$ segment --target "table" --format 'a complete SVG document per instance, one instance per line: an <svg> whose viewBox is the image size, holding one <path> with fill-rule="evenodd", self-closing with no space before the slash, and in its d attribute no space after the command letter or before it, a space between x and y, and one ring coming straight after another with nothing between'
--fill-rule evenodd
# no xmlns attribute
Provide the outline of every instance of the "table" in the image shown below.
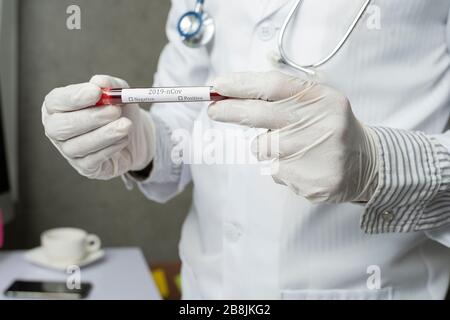
<svg viewBox="0 0 450 320"><path fill-rule="evenodd" d="M105 249L106 255L102 260L81 269L81 282L92 282L93 288L87 300L161 300L160 295L156 286L152 279L151 274L140 248L112 248L110 249ZM0 300L7 299L3 293L15 279L37 281L60 281L65 283L69 275L61 271L56 271L47 269L33 265L23 259L24 251L0 251Z"/></svg>

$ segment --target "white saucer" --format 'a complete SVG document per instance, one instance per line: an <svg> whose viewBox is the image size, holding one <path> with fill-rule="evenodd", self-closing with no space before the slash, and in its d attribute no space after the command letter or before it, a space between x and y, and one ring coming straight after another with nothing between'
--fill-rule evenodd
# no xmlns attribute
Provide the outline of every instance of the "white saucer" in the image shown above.
<svg viewBox="0 0 450 320"><path fill-rule="evenodd" d="M103 258L105 254L104 250L100 250L96 252L89 254L81 261L77 263L73 264L69 264L62 262L58 262L49 260L45 254L42 247L38 247L33 249L26 252L24 256L25 260L39 266L43 267L62 271L66 271L67 267L72 265L76 265L80 268L86 266L95 262Z"/></svg>

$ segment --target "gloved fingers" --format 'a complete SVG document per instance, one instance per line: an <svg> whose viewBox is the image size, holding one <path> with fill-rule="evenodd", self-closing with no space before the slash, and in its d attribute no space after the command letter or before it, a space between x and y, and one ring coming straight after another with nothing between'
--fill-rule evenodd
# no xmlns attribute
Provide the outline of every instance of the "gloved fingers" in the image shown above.
<svg viewBox="0 0 450 320"><path fill-rule="evenodd" d="M272 178L275 183L281 185L286 186L286 182L280 178L276 175L273 175Z"/></svg>
<svg viewBox="0 0 450 320"><path fill-rule="evenodd" d="M278 159L283 156L280 149L280 144L281 142L279 136L279 130L276 131L269 131L263 134L259 135L252 141L251 148L252 152L259 161L268 161Z"/></svg>
<svg viewBox="0 0 450 320"><path fill-rule="evenodd" d="M71 159L69 160L73 167L76 168L81 175L91 178L100 178L100 174L107 176L110 176L110 172L104 171L105 167L110 160L117 154L123 151L128 145L128 141L124 140L123 142L108 147L94 153L90 154L85 157L81 158Z"/></svg>
<svg viewBox="0 0 450 320"><path fill-rule="evenodd" d="M296 194L305 197L305 193L303 191L301 186L296 183L291 182L299 179L295 171L292 170L292 164L290 160L278 160L277 166L277 170L272 176L273 181L276 183L287 187Z"/></svg>
<svg viewBox="0 0 450 320"><path fill-rule="evenodd" d="M115 106L107 106L103 107L99 107L89 108L72 112L56 113L49 115L43 109L44 124L45 130L48 137L57 141L65 141L72 138L86 133L99 128L117 120L121 117L122 112L121 107Z"/></svg>
<svg viewBox="0 0 450 320"><path fill-rule="evenodd" d="M101 88L129 88L129 87L128 83L124 80L119 78L106 75L96 75L91 78L90 83L94 84L100 87Z"/></svg>
<svg viewBox="0 0 450 320"><path fill-rule="evenodd" d="M101 168L99 174L95 176L96 179L101 180L109 180L113 178L117 177L126 173L134 169L130 169L132 162L132 157L130 152L128 148L124 148L121 152L116 153L113 155L106 161L101 164Z"/></svg>
<svg viewBox="0 0 450 320"><path fill-rule="evenodd" d="M117 144L121 144L124 140L128 140L129 134L132 128L132 122L126 118L122 118L100 128L69 140L61 144L60 147L63 153L68 157L72 159L77 158L82 158L88 155Z"/></svg>
<svg viewBox="0 0 450 320"><path fill-rule="evenodd" d="M321 203L325 202L332 203L339 203L351 201L348 196L345 190L349 189L345 187L346 181L340 173L342 169L339 161L330 162L329 159L332 155L320 152L315 153L310 160L303 157L305 153L290 155L276 161L277 166L277 170L273 170L272 178L278 184L285 185L296 194L303 197L313 203Z"/></svg>
<svg viewBox="0 0 450 320"><path fill-rule="evenodd" d="M96 104L99 100L101 96L101 90L97 85L90 83L85 83L81 84L77 84L55 89L50 92L46 97L44 102L44 106L48 114L52 114L60 112L69 112L83 109Z"/></svg>
<svg viewBox="0 0 450 320"><path fill-rule="evenodd" d="M141 109L138 104L126 104L121 106L122 114L123 117L127 117L131 119L142 116L141 115ZM148 111L144 111L145 113Z"/></svg>
<svg viewBox="0 0 450 320"><path fill-rule="evenodd" d="M281 127L285 122L280 120L276 112L276 105L270 102L258 100L244 100L228 99L214 103L209 106L208 113L209 117L213 120L228 123L232 123L256 128L277 129Z"/></svg>
<svg viewBox="0 0 450 320"><path fill-rule="evenodd" d="M236 73L226 76L217 78L214 83L214 89L219 93L225 96L243 99L257 99L269 101L277 101L286 99L295 95L299 92L311 87L312 83L299 78L295 77L276 71L270 71L268 72L254 72Z"/></svg>
<svg viewBox="0 0 450 320"><path fill-rule="evenodd" d="M301 150L305 144L301 135L301 133L293 137L292 131L288 127L278 130L269 130L266 132L257 136L252 142L251 147L252 152L259 161L268 161L287 157Z"/></svg>
<svg viewBox="0 0 450 320"><path fill-rule="evenodd" d="M298 159L308 157L321 156L316 154L325 143L332 147L325 150L333 150L333 147L339 143L335 138L337 129L332 127L328 129L326 125L316 126L320 119L306 116L302 119L282 127L281 129L269 131L256 137L252 142L252 151L259 161L266 161L278 158L280 159L290 157L294 157Z"/></svg>

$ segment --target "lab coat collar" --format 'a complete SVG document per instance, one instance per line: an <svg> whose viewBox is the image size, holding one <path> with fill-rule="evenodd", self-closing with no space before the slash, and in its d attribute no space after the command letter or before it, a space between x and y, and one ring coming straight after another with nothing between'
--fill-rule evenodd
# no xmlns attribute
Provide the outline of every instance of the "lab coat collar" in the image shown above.
<svg viewBox="0 0 450 320"><path fill-rule="evenodd" d="M266 19L277 12L284 7L288 5L293 5L295 0L269 0L267 5L266 6L264 12L263 10L263 15L260 20L261 21Z"/></svg>

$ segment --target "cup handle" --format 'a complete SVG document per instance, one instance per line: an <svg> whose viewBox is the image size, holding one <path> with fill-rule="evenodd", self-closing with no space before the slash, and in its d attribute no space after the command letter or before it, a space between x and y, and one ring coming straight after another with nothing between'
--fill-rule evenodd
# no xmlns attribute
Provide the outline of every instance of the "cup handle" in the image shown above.
<svg viewBox="0 0 450 320"><path fill-rule="evenodd" d="M87 252L91 253L99 251L101 247L101 241L99 237L97 235L89 234L86 238L86 248Z"/></svg>

